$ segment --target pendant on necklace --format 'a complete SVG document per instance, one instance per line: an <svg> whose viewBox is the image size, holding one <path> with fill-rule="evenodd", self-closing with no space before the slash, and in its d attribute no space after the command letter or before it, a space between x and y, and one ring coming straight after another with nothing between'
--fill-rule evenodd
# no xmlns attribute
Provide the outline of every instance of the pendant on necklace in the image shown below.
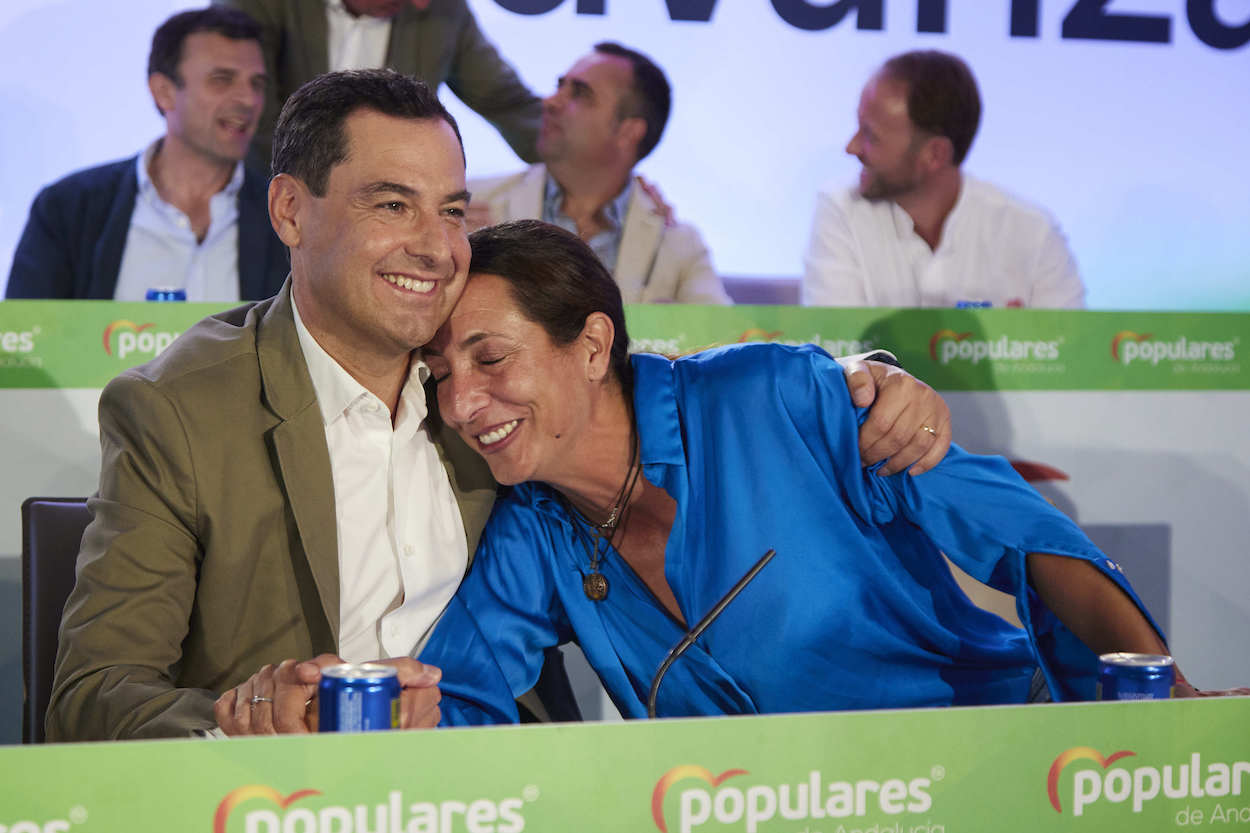
<svg viewBox="0 0 1250 833"><path fill-rule="evenodd" d="M607 578L596 570L583 578L583 588L586 596L593 601L603 601L607 596L609 588Z"/></svg>

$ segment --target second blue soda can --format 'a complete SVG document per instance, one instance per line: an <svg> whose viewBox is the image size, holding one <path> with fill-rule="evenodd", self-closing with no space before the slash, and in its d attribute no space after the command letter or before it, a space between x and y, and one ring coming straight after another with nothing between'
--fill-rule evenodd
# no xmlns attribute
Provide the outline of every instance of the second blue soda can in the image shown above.
<svg viewBox="0 0 1250 833"><path fill-rule="evenodd" d="M1175 678L1174 660L1169 656L1131 653L1111 653L1101 655L1098 688L1098 700L1111 700L1167 699L1171 697Z"/></svg>

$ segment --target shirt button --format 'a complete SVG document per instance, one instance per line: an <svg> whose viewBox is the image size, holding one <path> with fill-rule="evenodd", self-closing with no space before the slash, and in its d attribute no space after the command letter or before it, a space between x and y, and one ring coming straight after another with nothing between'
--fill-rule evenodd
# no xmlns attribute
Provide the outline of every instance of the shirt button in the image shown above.
<svg viewBox="0 0 1250 833"><path fill-rule="evenodd" d="M411 557L415 555L415 548L410 544L405 544L403 550L405 555Z"/></svg>

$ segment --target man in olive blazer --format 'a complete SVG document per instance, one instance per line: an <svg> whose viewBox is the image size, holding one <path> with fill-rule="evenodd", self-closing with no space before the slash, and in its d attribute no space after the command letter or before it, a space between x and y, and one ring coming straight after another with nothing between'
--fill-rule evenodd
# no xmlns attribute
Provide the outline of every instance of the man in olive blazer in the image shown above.
<svg viewBox="0 0 1250 833"><path fill-rule="evenodd" d="M385 506L348 518L335 494L334 466L350 466L363 429L329 439L309 356L347 376L373 410L388 408L392 430L418 382L419 350L447 318L466 281L470 255L463 219L467 198L463 151L453 119L426 84L390 71L325 74L293 96L284 110L268 204L273 229L291 252L291 276L277 297L201 320L152 362L121 374L105 388L100 399L101 477L62 624L58 660L46 724L49 740L176 736L225 727L214 709L216 698L266 666L340 652L341 568L385 570L397 554L385 544L339 553L340 524L382 525L406 507ZM428 527L414 533L424 539L462 525L471 554L493 501L495 486L484 463L441 423L431 406L402 454L375 473L414 483L414 499L429 504ZM419 726L437 720L437 691L415 681L405 695ZM429 627L439 611L423 607L411 627ZM379 582L383 593L422 592L400 580L395 590ZM415 651L421 632L406 632L404 636ZM270 700L249 701L266 715Z"/></svg>
<svg viewBox="0 0 1250 833"><path fill-rule="evenodd" d="M540 100L529 90L482 32L465 0L405 0L392 18L384 66L423 80L435 90L445 82L460 100L496 127L509 146L525 161L536 160L535 142L540 118ZM275 121L285 99L307 81L329 70L327 4L324 0L212 0L216 4L232 6L250 15L262 27L262 44L270 80L266 105L247 160L268 170Z"/></svg>
<svg viewBox="0 0 1250 833"><path fill-rule="evenodd" d="M213 704L219 693L245 679L265 663L337 652L340 578L334 497L323 421L294 326L289 283L277 297L201 320L157 359L122 374L107 385L99 403L103 475L79 558L77 583L66 607L56 679L47 721L49 740L177 736L215 728ZM456 496L472 554L493 502L496 487L484 462L439 421L432 405L428 422Z"/></svg>

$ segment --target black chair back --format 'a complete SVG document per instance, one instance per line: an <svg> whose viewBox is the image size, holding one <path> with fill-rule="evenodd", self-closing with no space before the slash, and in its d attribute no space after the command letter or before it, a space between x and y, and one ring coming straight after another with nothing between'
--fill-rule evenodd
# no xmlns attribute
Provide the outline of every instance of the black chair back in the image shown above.
<svg viewBox="0 0 1250 833"><path fill-rule="evenodd" d="M82 535L91 517L86 505L86 498L59 498L31 497L22 504L22 608L24 697L23 702L23 743L36 743L44 741L44 720L52 687L60 621L67 598L75 583L75 567Z"/></svg>

